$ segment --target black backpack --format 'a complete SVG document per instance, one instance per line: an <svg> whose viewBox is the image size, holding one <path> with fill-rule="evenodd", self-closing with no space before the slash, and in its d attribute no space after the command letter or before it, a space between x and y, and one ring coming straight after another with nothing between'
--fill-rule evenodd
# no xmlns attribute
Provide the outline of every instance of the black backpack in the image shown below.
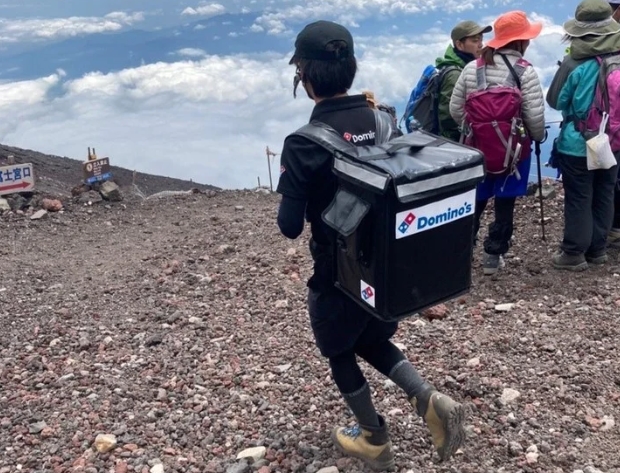
<svg viewBox="0 0 620 473"><path fill-rule="evenodd" d="M356 146L346 141L333 128L315 120L293 133L305 137L333 153L333 169L339 180L339 190L321 218L339 234L334 257L336 286L373 315L384 321L393 321L414 315L427 308L467 292L471 285L471 263L476 186L485 175L483 155L477 150L422 131L417 131L389 140L393 133L392 120L383 112L376 111L376 146Z"/></svg>

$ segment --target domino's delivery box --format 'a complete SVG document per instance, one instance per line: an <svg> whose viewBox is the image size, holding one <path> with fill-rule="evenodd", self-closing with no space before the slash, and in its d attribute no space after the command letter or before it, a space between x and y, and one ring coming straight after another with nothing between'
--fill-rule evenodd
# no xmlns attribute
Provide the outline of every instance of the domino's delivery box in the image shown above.
<svg viewBox="0 0 620 473"><path fill-rule="evenodd" d="M471 268L476 185L485 177L484 156L477 150L422 131L415 131L380 145L357 147L345 141L330 127L316 121L301 128L298 133L322 145L334 153L334 171L339 178L339 189L334 199L323 215L324 221L338 232L335 262L336 286L372 314L384 321L396 321L416 314L420 311L468 292L471 285Z"/></svg>

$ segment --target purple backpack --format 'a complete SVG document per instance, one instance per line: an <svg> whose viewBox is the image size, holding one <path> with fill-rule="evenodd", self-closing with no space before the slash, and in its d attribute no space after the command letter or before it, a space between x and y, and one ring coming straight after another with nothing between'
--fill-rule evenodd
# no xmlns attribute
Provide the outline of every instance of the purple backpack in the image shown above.
<svg viewBox="0 0 620 473"><path fill-rule="evenodd" d="M476 64L477 90L467 96L464 109L465 115L463 131L464 135L464 143L481 151L485 157L485 164L487 173L497 175L509 175L514 174L520 179L517 167L518 162L531 157L531 140L523 123L521 109L522 105L521 78L530 63L520 57L513 67L504 55L500 55L509 69L509 73L503 85L489 87L486 78L486 65L482 59L478 58Z"/></svg>
<svg viewBox="0 0 620 473"><path fill-rule="evenodd" d="M612 151L616 152L620 150L620 55L615 55L603 58L598 56L596 58L600 66L598 79L593 102L584 121L575 117L571 117L576 129L583 135L584 139L588 140L598 134L603 112L608 112L609 119L606 131L609 137Z"/></svg>

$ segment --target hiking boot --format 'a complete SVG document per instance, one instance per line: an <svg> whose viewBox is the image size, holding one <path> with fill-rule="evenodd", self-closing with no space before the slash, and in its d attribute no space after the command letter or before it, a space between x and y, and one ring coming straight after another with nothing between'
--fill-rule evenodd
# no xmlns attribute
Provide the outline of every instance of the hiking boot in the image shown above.
<svg viewBox="0 0 620 473"><path fill-rule="evenodd" d="M590 255L586 254L585 257L587 263L595 265L602 265L607 263L609 258L606 252L599 252L601 253Z"/></svg>
<svg viewBox="0 0 620 473"><path fill-rule="evenodd" d="M574 271L582 271L588 269L588 263L585 258L584 254L571 255L561 251L552 256L552 264L555 269Z"/></svg>
<svg viewBox="0 0 620 473"><path fill-rule="evenodd" d="M613 228L609 231L608 235L607 242L608 247L618 249L620 249L620 229L614 228Z"/></svg>
<svg viewBox="0 0 620 473"><path fill-rule="evenodd" d="M395 464L386 423L383 417L379 416L380 427L371 427L356 425L352 427L341 427L334 429L331 436L332 440L337 448L343 453L361 460L375 471L390 470L394 468Z"/></svg>
<svg viewBox="0 0 620 473"><path fill-rule="evenodd" d="M497 273L505 265L503 257L500 255L494 255L483 252L483 271L484 275L492 275Z"/></svg>
<svg viewBox="0 0 620 473"><path fill-rule="evenodd" d="M412 398L410 402L417 412L424 420L431 434L433 444L439 456L442 461L449 459L465 441L466 436L464 428L465 416L465 410L463 406L447 396L440 393L431 387L426 390L416 398Z"/></svg>

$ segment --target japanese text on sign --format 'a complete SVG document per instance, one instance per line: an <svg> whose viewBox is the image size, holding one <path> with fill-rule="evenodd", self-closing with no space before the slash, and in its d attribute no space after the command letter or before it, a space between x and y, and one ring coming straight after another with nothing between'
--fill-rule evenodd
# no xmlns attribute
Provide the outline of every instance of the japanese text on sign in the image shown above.
<svg viewBox="0 0 620 473"><path fill-rule="evenodd" d="M83 164L84 172L85 179L87 183L92 183L98 181L108 180L111 176L109 158L105 157L107 158L102 158L88 161Z"/></svg>
<svg viewBox="0 0 620 473"><path fill-rule="evenodd" d="M0 167L0 195L10 194L10 193L30 191L34 188L33 164L27 163L26 164L22 164Z"/></svg>

